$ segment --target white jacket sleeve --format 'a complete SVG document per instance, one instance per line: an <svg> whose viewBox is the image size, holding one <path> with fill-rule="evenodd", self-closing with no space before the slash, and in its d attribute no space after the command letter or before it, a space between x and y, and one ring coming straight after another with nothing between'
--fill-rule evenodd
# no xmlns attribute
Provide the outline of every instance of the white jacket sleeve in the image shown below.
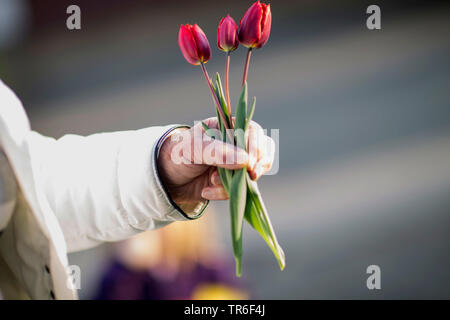
<svg viewBox="0 0 450 320"><path fill-rule="evenodd" d="M17 192L17 185L15 177L8 160L0 146L0 234L9 222L16 204Z"/></svg>
<svg viewBox="0 0 450 320"><path fill-rule="evenodd" d="M30 136L30 142L42 152L39 160L41 168L43 186L50 205L55 213L63 231L69 252L89 248L105 241L114 241L124 239L139 232L164 226L173 221L194 219L201 215L205 205L193 216L186 215L169 197L158 176L156 162L157 152L162 140L175 126L163 126L131 131L95 134L87 137L67 135L58 140L42 136L34 132Z"/></svg>

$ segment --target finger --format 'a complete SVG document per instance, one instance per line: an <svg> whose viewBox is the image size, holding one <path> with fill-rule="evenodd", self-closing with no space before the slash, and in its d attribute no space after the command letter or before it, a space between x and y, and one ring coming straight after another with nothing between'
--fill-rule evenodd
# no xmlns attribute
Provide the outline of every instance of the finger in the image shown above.
<svg viewBox="0 0 450 320"><path fill-rule="evenodd" d="M214 186L222 186L222 182L219 174L217 170L214 170L211 175L210 178L210 183Z"/></svg>
<svg viewBox="0 0 450 320"><path fill-rule="evenodd" d="M217 117L210 117L212 118L208 118L202 121L204 123L210 128L213 129L218 129L219 127L219 123ZM197 125L201 125L199 126L204 127L200 124Z"/></svg>
<svg viewBox="0 0 450 320"><path fill-rule="evenodd" d="M203 164L234 170L242 168L248 165L248 155L246 151L242 149L227 143L217 140L211 140L207 141L206 138L203 142L202 163Z"/></svg>
<svg viewBox="0 0 450 320"><path fill-rule="evenodd" d="M250 178L255 181L258 180L261 175L262 169L261 164L259 163L257 163L254 168L253 170L249 171Z"/></svg>
<svg viewBox="0 0 450 320"><path fill-rule="evenodd" d="M256 181L257 180L263 175L269 171L270 171L271 167L272 167L272 163L268 163L264 164L260 162L255 166L255 168L253 171L249 172L250 176L251 179Z"/></svg>
<svg viewBox="0 0 450 320"><path fill-rule="evenodd" d="M251 179L255 180L259 179L262 175L268 172L272 167L274 161L275 153L275 143L273 139L267 136L265 136L265 144L264 149L263 156L256 164L254 169L249 171Z"/></svg>
<svg viewBox="0 0 450 320"><path fill-rule="evenodd" d="M249 159L249 163L248 167L251 171L255 169L255 165L262 157L264 153L263 146L264 148L265 137L264 132L261 126L255 122L252 121L249 126L248 133L248 141L247 143L248 147Z"/></svg>
<svg viewBox="0 0 450 320"><path fill-rule="evenodd" d="M205 187L202 191L201 196L202 194L202 198L209 200L227 200L228 196L223 186L216 186L212 187Z"/></svg>

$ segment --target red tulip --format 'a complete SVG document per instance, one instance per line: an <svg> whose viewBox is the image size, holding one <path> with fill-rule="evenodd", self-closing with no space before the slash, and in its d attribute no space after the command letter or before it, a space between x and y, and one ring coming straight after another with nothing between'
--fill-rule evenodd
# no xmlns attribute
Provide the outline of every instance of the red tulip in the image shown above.
<svg viewBox="0 0 450 320"><path fill-rule="evenodd" d="M217 32L217 44L220 50L227 52L231 52L237 48L239 44L238 35L238 27L236 23L233 18L228 15L226 17L222 18L219 24Z"/></svg>
<svg viewBox="0 0 450 320"><path fill-rule="evenodd" d="M250 7L244 15L240 22L239 33L239 41L245 46L249 48L260 48L265 45L270 35L271 23L272 18L271 17L270 4L264 4L257 1Z"/></svg>
<svg viewBox="0 0 450 320"><path fill-rule="evenodd" d="M211 53L210 46L207 38L202 29L196 24L192 25L187 24L185 25L181 25L180 27L178 40L181 51L185 59L190 63L194 65L197 65L201 63L206 63L210 59Z"/></svg>

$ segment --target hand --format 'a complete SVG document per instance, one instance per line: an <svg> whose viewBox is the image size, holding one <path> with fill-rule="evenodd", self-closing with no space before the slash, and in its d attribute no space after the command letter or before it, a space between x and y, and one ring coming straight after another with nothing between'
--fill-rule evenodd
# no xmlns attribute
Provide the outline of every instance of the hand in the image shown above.
<svg viewBox="0 0 450 320"><path fill-rule="evenodd" d="M158 160L158 168L161 178L171 197L178 204L190 204L194 205L201 201L208 200L226 200L228 196L221 182L218 172L217 167L236 170L246 166L251 179L256 180L271 169L274 159L275 145L274 140L265 135L260 125L251 120L248 131L247 142L248 153L244 150L230 144L225 143L219 140L214 140L207 136L200 122L191 128L175 133L165 141L161 148ZM214 117L202 121L212 129L218 129L218 119Z"/></svg>

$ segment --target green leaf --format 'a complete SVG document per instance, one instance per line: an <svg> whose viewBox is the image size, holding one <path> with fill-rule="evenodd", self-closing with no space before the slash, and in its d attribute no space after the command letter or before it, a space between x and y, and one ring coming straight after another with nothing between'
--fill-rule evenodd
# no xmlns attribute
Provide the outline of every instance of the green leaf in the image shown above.
<svg viewBox="0 0 450 320"><path fill-rule="evenodd" d="M222 120L219 114L218 108L219 107L215 106L216 115L218 120L219 125L219 129L223 136L224 131L225 133L223 122L222 124ZM218 97L219 97L218 92L218 90L212 81L211 82L214 92L214 94Z"/></svg>
<svg viewBox="0 0 450 320"><path fill-rule="evenodd" d="M218 120L219 127L219 131L220 131L222 135L222 139L226 140L226 129L219 114L219 112L216 107L216 116Z"/></svg>
<svg viewBox="0 0 450 320"><path fill-rule="evenodd" d="M218 172L225 190L226 191L228 196L230 195L230 184L233 176L232 175L232 170L228 170L223 168L218 167Z"/></svg>
<svg viewBox="0 0 450 320"><path fill-rule="evenodd" d="M245 131L247 131L249 125L253 117L255 109L256 101L256 97L253 97L252 103L249 114L246 121L245 127Z"/></svg>
<svg viewBox="0 0 450 320"><path fill-rule="evenodd" d="M220 141L221 136L217 131L217 129L212 129L202 121L201 123L206 135L212 138L213 139L219 139Z"/></svg>
<svg viewBox="0 0 450 320"><path fill-rule="evenodd" d="M229 115L227 106L223 90L223 87L221 82L220 75L219 73L216 73L216 79L217 95L223 111L229 126L230 128L231 126L231 124L230 115Z"/></svg>
<svg viewBox="0 0 450 320"><path fill-rule="evenodd" d="M247 114L247 83L245 83L243 87L239 98L238 101L236 109L236 119L235 128L238 129L245 129L245 122Z"/></svg>
<svg viewBox="0 0 450 320"><path fill-rule="evenodd" d="M241 94L238 100L238 105L237 103L236 111L235 132L236 145L242 149L246 149L245 139L244 134L246 120L247 110L247 84L245 83L242 89Z"/></svg>
<svg viewBox="0 0 450 320"><path fill-rule="evenodd" d="M206 134L212 138L215 138L210 134L212 133L208 130L212 129L202 121L201 123L204 130Z"/></svg>
<svg viewBox="0 0 450 320"><path fill-rule="evenodd" d="M242 228L244 215L245 211L247 192L246 174L247 172L245 168L235 171L231 184L230 189L230 199L229 203L230 207L231 225L231 229L233 248L235 258L236 262L236 275L239 276L242 274Z"/></svg>
<svg viewBox="0 0 450 320"><path fill-rule="evenodd" d="M228 195L229 195L229 189L232 177L232 170L228 170L223 168L218 167L217 169L223 185ZM212 132L210 127L203 122L201 122L204 130L207 135L214 139L216 139L216 137Z"/></svg>
<svg viewBox="0 0 450 320"><path fill-rule="evenodd" d="M266 241L273 252L280 266L280 269L283 270L285 266L285 255L283 250L278 242L274 231L266 208L263 201L256 182L251 179L248 174L246 176L248 192L248 196L252 198L254 206L255 206L258 212L259 217L261 218L262 224L266 226L266 230L263 231L268 231L263 238L267 237L271 241Z"/></svg>
<svg viewBox="0 0 450 320"><path fill-rule="evenodd" d="M268 236L269 232L268 227L265 225L258 212L258 210L253 201L252 195L248 193L251 191L248 191L247 195L245 212L244 217L247 222L258 232L271 248L273 247L273 243L271 241Z"/></svg>

